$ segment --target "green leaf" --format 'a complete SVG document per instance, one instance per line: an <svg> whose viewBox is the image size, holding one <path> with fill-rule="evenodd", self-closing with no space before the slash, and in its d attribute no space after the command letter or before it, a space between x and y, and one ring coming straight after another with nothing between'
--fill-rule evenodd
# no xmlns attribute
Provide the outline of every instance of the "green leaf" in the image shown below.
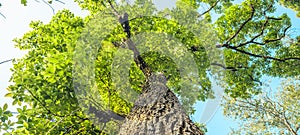
<svg viewBox="0 0 300 135"><path fill-rule="evenodd" d="M22 109L21 108L17 108L18 113L22 113Z"/></svg>
<svg viewBox="0 0 300 135"><path fill-rule="evenodd" d="M8 107L7 103L5 103L3 107L3 111L5 111Z"/></svg>
<svg viewBox="0 0 300 135"><path fill-rule="evenodd" d="M5 122L6 118L3 116L0 118L2 122Z"/></svg>
<svg viewBox="0 0 300 135"><path fill-rule="evenodd" d="M22 5L27 6L27 0L21 0L21 4L24 4Z"/></svg>
<svg viewBox="0 0 300 135"><path fill-rule="evenodd" d="M27 128L28 128L28 123L24 121L23 124L24 127Z"/></svg>
<svg viewBox="0 0 300 135"><path fill-rule="evenodd" d="M16 105L18 101L16 98L12 103L12 105Z"/></svg>
<svg viewBox="0 0 300 135"><path fill-rule="evenodd" d="M12 97L14 95L12 93L8 93L4 96L7 97Z"/></svg>
<svg viewBox="0 0 300 135"><path fill-rule="evenodd" d="M44 101L48 104L52 103L52 100L50 99L48 99Z"/></svg>

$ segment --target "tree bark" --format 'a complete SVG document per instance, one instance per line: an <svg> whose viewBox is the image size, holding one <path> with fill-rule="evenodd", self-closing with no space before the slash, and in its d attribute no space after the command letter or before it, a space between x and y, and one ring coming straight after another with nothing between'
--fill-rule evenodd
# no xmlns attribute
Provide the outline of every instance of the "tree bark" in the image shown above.
<svg viewBox="0 0 300 135"><path fill-rule="evenodd" d="M124 121L121 127L119 134L122 135L183 135L203 135L204 133L190 120L189 116L185 113L180 104L178 99L174 93L166 86L166 78L162 73L156 74L152 73L147 80L146 84L143 89L143 92L136 101L134 106L131 111Z"/></svg>

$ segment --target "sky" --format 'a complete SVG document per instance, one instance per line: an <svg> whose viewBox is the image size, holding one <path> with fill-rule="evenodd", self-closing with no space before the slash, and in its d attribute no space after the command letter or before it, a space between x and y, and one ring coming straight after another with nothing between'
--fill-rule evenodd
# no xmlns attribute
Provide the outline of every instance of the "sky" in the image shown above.
<svg viewBox="0 0 300 135"><path fill-rule="evenodd" d="M20 4L20 0L8 0L4 1L1 1L2 7L0 8L0 12L7 18L0 17L0 62L6 60L14 58L19 58L23 56L26 52L14 48L14 43L12 40L17 37L22 37L23 34L30 30L29 23L33 20L40 20L45 23L49 22L49 21L54 14L52 10L49 6L42 2L37 2L33 0L29 1L26 7ZM217 107L215 113L210 118L205 120L207 125L208 131L207 135L224 135L229 133L231 127L236 127L237 125L235 121L225 118L222 114L222 109ZM8 62L0 65L0 106L2 106L8 102L10 111L15 111L16 106L11 106L12 100L3 96L7 93L6 88L10 85L9 80L11 75L10 68L12 68L12 62ZM56 12L61 9L66 8L72 11L75 15L84 16L89 13L86 11L82 11L75 2L67 1L66 4L63 4L53 1L53 6ZM300 19L295 17L297 15L291 10L279 6L276 14L287 13L292 18L293 28L291 32L296 33L300 33ZM199 102L196 106L197 111L195 115L193 116L193 120L200 122L202 117L208 112L203 111L208 102L215 102L213 101L206 102ZM175 0L168 1L164 0L165 1L153 0L160 8L168 6L169 7L175 3ZM274 79L271 86L275 88L279 82L278 79Z"/></svg>

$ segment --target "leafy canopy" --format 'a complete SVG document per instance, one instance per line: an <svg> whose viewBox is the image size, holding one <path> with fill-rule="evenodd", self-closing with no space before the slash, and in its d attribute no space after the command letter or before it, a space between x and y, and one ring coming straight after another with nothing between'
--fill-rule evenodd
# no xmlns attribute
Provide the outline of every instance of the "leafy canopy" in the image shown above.
<svg viewBox="0 0 300 135"><path fill-rule="evenodd" d="M13 74L11 78L12 85L8 89L7 97L12 97L14 100L13 104L22 106L18 109L18 121L14 123L7 120L12 114L3 106L1 116L1 128L14 134L39 134L43 133L56 134L96 134L102 132L114 134L116 130L119 120L107 120L100 119L100 125L94 124L95 120L87 119L109 111L113 112L123 117L127 115L133 104L133 100L141 91L145 78L138 65L131 59L132 52L121 47L122 40L126 35L114 16L110 14L112 10L109 1L97 0L76 0L83 9L89 10L91 14L85 18L75 17L69 10L64 10L57 13L47 25L37 21L30 24L32 30L28 32L21 38L15 40L16 46L22 50L28 50L28 54L22 58L14 60ZM210 78L218 79L228 95L235 98L249 98L261 92L261 80L264 75L279 77L290 77L299 75L298 67L300 60L298 42L287 42L283 39L288 36L287 30L291 27L290 18L285 14L274 16L276 0L248 0L235 4L228 0L178 1L175 8L157 11L154 5L148 0L136 0L133 5L111 2L119 12L126 11L129 15L131 30L133 36L132 40L137 41L144 39L136 46L140 50L148 51L140 55L154 72L162 72L169 77L168 86L178 95L188 114L193 114L195 110L192 105L198 101L213 97ZM112 76L111 71L117 73L112 66L120 66L114 58L123 55L125 59L119 59L123 64L130 65L127 69L129 76L129 83L119 86L122 75ZM185 63L177 64L188 59L180 56L191 54L197 68ZM210 14L212 10L221 16L212 24ZM202 14L196 11L205 3L211 7ZM133 90L126 98L122 92L128 89ZM190 80L182 77L181 73L192 76ZM79 94L77 90L85 89L87 93ZM170 52L171 56L159 52ZM19 127L10 130L14 124ZM183 49L173 48L182 45ZM89 62L93 62L95 67L91 66ZM162 43L170 48L165 49ZM92 116L88 115L85 111L89 111ZM108 30L107 33L103 33L103 29ZM80 82L87 85L79 85ZM87 105L85 109L82 104Z"/></svg>

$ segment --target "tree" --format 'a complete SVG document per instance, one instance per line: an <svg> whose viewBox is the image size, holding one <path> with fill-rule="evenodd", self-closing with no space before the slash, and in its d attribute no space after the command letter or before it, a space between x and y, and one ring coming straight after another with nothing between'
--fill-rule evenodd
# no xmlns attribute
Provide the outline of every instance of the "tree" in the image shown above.
<svg viewBox="0 0 300 135"><path fill-rule="evenodd" d="M296 0L290 0L292 1L284 0L280 0L279 3L288 8L293 9L296 13L297 11L297 17L300 17L300 2Z"/></svg>
<svg viewBox="0 0 300 135"><path fill-rule="evenodd" d="M29 50L25 57L14 61L13 74L11 81L15 83L8 87L9 92L6 96L14 98L13 104L23 105L18 110L18 121L15 123L7 122L10 112L0 115L5 131L15 124L19 126L15 129L8 131L14 134L95 134L101 133L114 134L129 125L122 126L121 122L128 122L131 117L143 115L136 106L140 98L144 95L148 95L147 90L152 86L149 78L157 72L163 73L168 81L154 90L161 92L169 92L171 97L157 98L153 101L160 102L169 99L174 102L177 107L169 109L177 112L175 116L181 117L182 122L190 126L194 133L201 132L187 116L194 113L193 104L197 101L213 97L209 77L216 77L226 89L226 93L232 97L248 98L261 92L261 79L263 75L283 77L300 75L298 70L292 70L290 65L299 63L299 55L296 44L283 42L288 35L287 31L291 26L289 18L286 14L279 16L273 16L276 1L264 0L247 0L238 4L234 4L227 0L178 1L175 8L158 11L149 0L137 0L132 6L125 2L78 0L79 5L84 9L89 10L91 14L85 18L76 17L70 12L66 10L58 12L47 25L36 21L30 24L33 30L27 33L21 38L15 40L17 48ZM210 14L211 10L222 15L215 23L211 23ZM212 6L202 13L196 11L204 3ZM128 83L121 83L124 76L129 76ZM122 69L128 70L128 74L122 75ZM168 107L155 108L151 113L158 109L167 109ZM180 125L176 128L184 129L184 124ZM189 62L189 56L193 57L194 61ZM167 52L174 55L166 55L161 52ZM161 45L168 45L167 49ZM120 67L126 68L114 68L111 66ZM219 56L222 52L225 56ZM117 74L112 76L111 72Z"/></svg>
<svg viewBox="0 0 300 135"><path fill-rule="evenodd" d="M238 99L240 98L227 99L225 106L224 112L226 116L232 117L241 120L240 127L232 132L234 134L285 134L298 135L300 126L299 124L300 118L299 109L300 111L299 96L300 96L299 89L299 79L292 79L290 78L284 82L277 92L272 94L265 92L256 97L252 99Z"/></svg>

